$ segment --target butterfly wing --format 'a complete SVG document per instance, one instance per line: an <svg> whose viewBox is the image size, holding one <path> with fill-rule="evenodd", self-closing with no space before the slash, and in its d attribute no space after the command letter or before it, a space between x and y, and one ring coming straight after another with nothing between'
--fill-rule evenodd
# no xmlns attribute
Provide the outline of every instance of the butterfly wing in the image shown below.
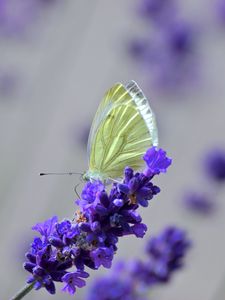
<svg viewBox="0 0 225 300"><path fill-rule="evenodd" d="M89 136L88 146L89 158L89 172L104 174L105 177L118 178L122 176L125 167L129 166L136 170L142 166L143 162L142 157L145 152L150 146L158 144L157 134L157 130L153 113L150 108L147 100L142 92L135 82L131 81L126 87L119 83L114 85L105 95L96 113Z"/></svg>

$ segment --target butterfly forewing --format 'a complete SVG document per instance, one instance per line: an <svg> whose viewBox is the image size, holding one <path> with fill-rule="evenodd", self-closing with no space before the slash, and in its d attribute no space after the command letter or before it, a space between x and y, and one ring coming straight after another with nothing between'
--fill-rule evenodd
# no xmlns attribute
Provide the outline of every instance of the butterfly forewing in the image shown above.
<svg viewBox="0 0 225 300"><path fill-rule="evenodd" d="M105 94L102 101L99 106L94 118L89 135L88 142L87 150L88 154L90 160L91 153L94 141L96 138L96 134L99 128L102 123L106 118L109 112L116 103L120 101L120 97L124 94L121 92L121 88L124 92L124 88L122 84L118 83L117 83L105 93ZM128 94L126 90L126 94Z"/></svg>
<svg viewBox="0 0 225 300"><path fill-rule="evenodd" d="M90 152L89 165L89 171L104 174L105 177L116 178L121 177L126 166L130 166L136 170L140 168L143 162L142 157L145 152L153 143L152 135L147 122L148 114L143 115L140 110L140 106L134 98L134 94L127 88L126 88L121 84L116 84L108 91L98 109L91 128L88 147Z"/></svg>

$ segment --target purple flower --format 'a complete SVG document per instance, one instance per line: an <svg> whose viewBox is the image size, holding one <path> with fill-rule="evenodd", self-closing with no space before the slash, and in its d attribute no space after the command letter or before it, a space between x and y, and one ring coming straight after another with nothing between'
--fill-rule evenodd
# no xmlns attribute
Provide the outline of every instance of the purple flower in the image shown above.
<svg viewBox="0 0 225 300"><path fill-rule="evenodd" d="M95 181L94 182L90 182L86 183L81 195L81 199L77 200L76 203L78 205L84 210L87 209L93 205L93 203L97 201L98 203L98 199L97 197L104 189L105 188L101 181Z"/></svg>
<svg viewBox="0 0 225 300"><path fill-rule="evenodd" d="M84 280L81 278L88 278L89 276L90 275L86 272L82 271L76 271L78 272L73 272L65 274L62 278L62 281L66 283L66 284L62 290L67 292L72 295L76 292L76 286L80 288L84 287L86 284Z"/></svg>
<svg viewBox="0 0 225 300"><path fill-rule="evenodd" d="M8 36L17 35L23 33L28 26L35 19L38 7L37 2L39 1L29 0L20 1L4 0L0 0L0 21L1 33Z"/></svg>
<svg viewBox="0 0 225 300"><path fill-rule="evenodd" d="M37 18L41 10L45 7L44 4L48 2L54 2L49 0L22 0L24 1L16 0L0 0L0 33L3 35L8 37L21 35L26 33L30 26Z"/></svg>
<svg viewBox="0 0 225 300"><path fill-rule="evenodd" d="M64 220L56 225L56 229L57 233L62 240L66 243L73 239L76 236L80 234L80 232L79 225L70 221L65 219L66 220Z"/></svg>
<svg viewBox="0 0 225 300"><path fill-rule="evenodd" d="M169 26L166 33L166 42L171 53L171 55L175 56L179 59L180 56L182 60L183 59L188 56L190 56L195 44L195 35L191 25L186 22L182 21L176 21Z"/></svg>
<svg viewBox="0 0 225 300"><path fill-rule="evenodd" d="M173 19L176 14L176 9L177 11L175 4L173 0L141 0L139 4L138 10L141 16L142 16L158 24L161 23L168 23L170 19Z"/></svg>
<svg viewBox="0 0 225 300"><path fill-rule="evenodd" d="M127 195L131 203L135 204L137 203L144 207L148 207L148 201L152 199L154 195L156 195L159 191L159 189L155 186L147 181L143 174L137 174L126 184L119 184L118 187L119 191L120 191Z"/></svg>
<svg viewBox="0 0 225 300"><path fill-rule="evenodd" d="M58 220L57 216L55 216L50 219L45 221L42 223L38 223L34 226L31 228L36 231L37 231L43 236L47 239L52 233L54 230L54 228Z"/></svg>
<svg viewBox="0 0 225 300"><path fill-rule="evenodd" d="M205 162L205 169L208 176L213 180L217 182L223 182L225 179L225 151L221 149L213 149L206 155Z"/></svg>
<svg viewBox="0 0 225 300"><path fill-rule="evenodd" d="M225 0L215 0L213 4L214 4L215 8L215 12L218 19L221 23L221 24L225 25Z"/></svg>
<svg viewBox="0 0 225 300"><path fill-rule="evenodd" d="M40 247L35 254L29 251L26 255L28 261L24 263L24 268L33 275L26 281L29 283L36 281L35 289L40 289L43 285L49 293L54 294L55 292L55 286L54 281L61 281L61 279L65 274L65 269L72 267L72 260L68 259L62 262L62 261L56 259L56 254L50 245L44 246L46 245L42 244L42 250Z"/></svg>
<svg viewBox="0 0 225 300"><path fill-rule="evenodd" d="M173 0L141 0L138 6L138 10L141 16L152 22L151 31L146 37L139 37L133 38L128 49L132 57L134 58L145 73L150 82L161 92L176 92L182 89L182 92L189 91L190 84L194 86L198 83L199 75L199 69L200 61L198 55L198 36L195 24L191 24L188 20L184 19L179 10L177 3ZM147 28L150 26L147 22Z"/></svg>
<svg viewBox="0 0 225 300"><path fill-rule="evenodd" d="M134 174L130 168L125 168L124 182L118 185L118 191L126 195L129 200L131 204L139 204L144 207L148 206L149 202L160 190L158 187L153 185L150 181L156 174L163 172L165 173L167 169L171 164L172 160L166 156L166 152L161 149L158 150L156 147L151 147L145 154L143 158L147 165L146 169L142 173L138 173Z"/></svg>
<svg viewBox="0 0 225 300"><path fill-rule="evenodd" d="M184 203L187 208L192 211L197 213L204 214L211 214L215 207L215 203L211 201L209 195L202 193L194 192L190 192L186 194L184 198Z"/></svg>
<svg viewBox="0 0 225 300"><path fill-rule="evenodd" d="M129 272L133 279L145 286L146 284L150 289L152 285L158 283L158 276L156 276L156 275L154 263L153 261L146 260L148 261L143 261L136 259L135 261L135 259L131 261L128 266Z"/></svg>
<svg viewBox="0 0 225 300"><path fill-rule="evenodd" d="M132 233L133 233L137 236L135 237L142 238L143 238L147 230L147 226L144 224L141 223L133 225L133 227L131 227Z"/></svg>
<svg viewBox="0 0 225 300"><path fill-rule="evenodd" d="M100 279L95 280L88 293L87 300L143 300L145 299L139 297L139 296L135 290L133 283L130 279L122 278L121 278L118 273L118 276L113 276L98 278Z"/></svg>
<svg viewBox="0 0 225 300"><path fill-rule="evenodd" d="M137 38L135 39L129 43L128 47L128 51L129 51L131 56L135 59L136 59L140 60L144 58L146 54L146 50L148 49L148 41L145 39L139 39Z"/></svg>
<svg viewBox="0 0 225 300"><path fill-rule="evenodd" d="M100 247L102 248L95 249L97 250L92 251L90 255L94 262L97 269L102 265L106 268L110 268L111 266L114 252L112 248Z"/></svg>
<svg viewBox="0 0 225 300"><path fill-rule="evenodd" d="M4 70L0 70L0 95L4 97L8 97L12 96L16 89L18 84L19 78L18 74L14 73L10 71Z"/></svg>
<svg viewBox="0 0 225 300"><path fill-rule="evenodd" d="M187 250L190 246L190 242L186 236L186 232L180 229L173 226L169 226L161 234L156 237L152 238L147 245L146 250L151 259L154 263L154 268L157 272L156 274L159 280L167 281L170 277L172 272L177 269L182 267L183 263L183 258L185 255Z"/></svg>
<svg viewBox="0 0 225 300"><path fill-rule="evenodd" d="M146 175L144 176L150 177L157 174L164 173L166 172L168 167L171 165L172 161L171 159L166 156L166 152L161 149L157 150L157 148L155 147L153 147L149 149L143 157L147 165L147 167L143 173Z"/></svg>

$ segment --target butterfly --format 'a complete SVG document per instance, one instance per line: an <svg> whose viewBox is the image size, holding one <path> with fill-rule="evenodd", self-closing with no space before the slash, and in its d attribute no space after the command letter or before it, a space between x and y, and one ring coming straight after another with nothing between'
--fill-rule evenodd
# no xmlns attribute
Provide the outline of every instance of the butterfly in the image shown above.
<svg viewBox="0 0 225 300"><path fill-rule="evenodd" d="M99 106L95 116L90 130L87 149L89 160L89 169L83 176L84 180L89 181L100 180L106 183L109 180L115 180L122 177L124 169L127 165L137 171L143 164L142 156L150 146L158 146L158 136L156 123L154 115L145 96L135 81L130 81L125 87L122 83L117 83L108 90Z"/></svg>

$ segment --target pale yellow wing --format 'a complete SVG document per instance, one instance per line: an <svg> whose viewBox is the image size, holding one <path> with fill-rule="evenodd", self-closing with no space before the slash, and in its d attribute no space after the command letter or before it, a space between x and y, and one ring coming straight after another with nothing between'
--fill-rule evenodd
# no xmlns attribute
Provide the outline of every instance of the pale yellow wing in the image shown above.
<svg viewBox="0 0 225 300"><path fill-rule="evenodd" d="M129 166L136 170L140 168L143 163L142 157L146 150L153 145L158 145L157 130L154 115L150 108L147 100L142 92L135 82L131 81L125 88L122 84L115 84L105 95L96 113L89 136L88 146L89 158L89 171L92 173L102 173L105 177L116 178L122 177L124 167Z"/></svg>

